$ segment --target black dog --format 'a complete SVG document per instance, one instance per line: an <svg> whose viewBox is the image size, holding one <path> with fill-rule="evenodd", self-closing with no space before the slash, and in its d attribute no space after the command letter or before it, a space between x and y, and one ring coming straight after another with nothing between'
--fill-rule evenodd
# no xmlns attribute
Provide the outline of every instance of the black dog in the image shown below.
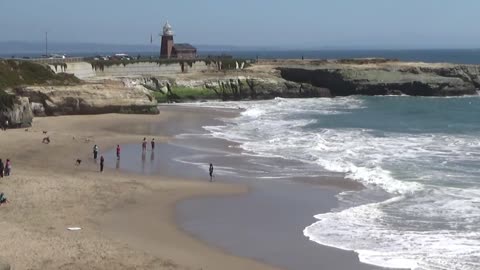
<svg viewBox="0 0 480 270"><path fill-rule="evenodd" d="M81 159L77 159L76 162L76 166L79 166L81 164L82 160Z"/></svg>

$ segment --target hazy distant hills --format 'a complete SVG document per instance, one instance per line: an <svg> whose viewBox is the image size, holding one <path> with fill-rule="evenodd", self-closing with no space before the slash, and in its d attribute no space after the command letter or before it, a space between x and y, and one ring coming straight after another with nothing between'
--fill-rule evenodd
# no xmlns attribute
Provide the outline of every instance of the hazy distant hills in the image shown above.
<svg viewBox="0 0 480 270"><path fill-rule="evenodd" d="M159 44L148 44L132 45L110 44L84 43L72 43L50 42L48 44L48 53L51 54L55 53L71 55L90 54L130 53L131 54L137 53L150 54L156 54L159 50ZM45 43L39 42L9 41L5 42L0 42L0 55L6 56L10 56L14 55L19 56L25 55L32 56L36 55L40 56L45 54ZM274 48L260 47L244 47L224 45L195 45L200 53L238 51L263 50L273 49Z"/></svg>

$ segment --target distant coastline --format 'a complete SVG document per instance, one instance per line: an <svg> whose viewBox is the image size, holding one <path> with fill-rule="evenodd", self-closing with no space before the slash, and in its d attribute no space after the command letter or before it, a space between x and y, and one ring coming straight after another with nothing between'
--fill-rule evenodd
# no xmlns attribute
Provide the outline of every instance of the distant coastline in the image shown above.
<svg viewBox="0 0 480 270"><path fill-rule="evenodd" d="M198 49L199 56L215 55L226 53L235 57L244 58L291 59L295 58L324 59L356 58L375 57L380 58L397 59L403 61L417 61L433 63L436 62L445 62L459 64L480 64L480 48L464 49L429 49L425 48L419 49L390 49L354 48L284 48L260 46L203 45L199 44L194 44ZM109 55L117 53L126 53L132 55L151 56L155 57L159 55L159 44L151 44L129 45L85 43L56 43L54 42L48 45L50 53L59 53L77 57L78 56L86 57L98 55ZM39 57L45 53L45 44L41 42L21 42L14 41L10 42L0 42L0 58L9 58L13 56L18 58L27 57Z"/></svg>

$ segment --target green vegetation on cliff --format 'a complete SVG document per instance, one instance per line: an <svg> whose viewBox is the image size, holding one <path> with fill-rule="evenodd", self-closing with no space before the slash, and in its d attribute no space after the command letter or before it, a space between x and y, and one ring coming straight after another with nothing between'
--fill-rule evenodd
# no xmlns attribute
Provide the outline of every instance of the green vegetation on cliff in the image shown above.
<svg viewBox="0 0 480 270"><path fill-rule="evenodd" d="M0 62L0 89L4 89L24 85L68 85L80 83L79 79L72 75L63 73L55 74L51 69L46 66L28 61L23 61L5 60Z"/></svg>
<svg viewBox="0 0 480 270"><path fill-rule="evenodd" d="M5 110L12 107L16 97L5 92L5 89L26 85L67 85L79 83L79 79L72 75L62 73L60 74L56 74L46 66L28 61L0 60L0 110Z"/></svg>
<svg viewBox="0 0 480 270"><path fill-rule="evenodd" d="M218 99L218 95L212 90L204 88L175 87L173 87L166 93L158 91L154 91L154 95L156 99L159 103L180 102L184 102L200 100L207 100Z"/></svg>

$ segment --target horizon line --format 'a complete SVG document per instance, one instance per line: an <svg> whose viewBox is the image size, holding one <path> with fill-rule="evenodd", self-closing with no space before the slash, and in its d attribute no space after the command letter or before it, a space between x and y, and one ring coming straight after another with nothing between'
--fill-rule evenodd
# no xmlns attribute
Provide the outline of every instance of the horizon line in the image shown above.
<svg viewBox="0 0 480 270"><path fill-rule="evenodd" d="M274 46L276 45L240 45L218 44L199 44L191 43L194 45L200 47L221 47L233 49L250 49L292 51L297 51L338 50L384 50L388 51L393 50L467 50L480 50L480 46L476 47L463 47L459 46L455 47L438 47L416 46L392 47L377 45L363 45L341 46L311 46L303 47L292 45ZM115 43L93 42L79 42L57 41L50 41L49 45L90 45L113 46L126 46L130 47L139 46L146 47L148 46L157 47L161 44L153 43ZM0 41L0 44L14 43L37 44L44 44L44 41L36 40L27 41L21 40L9 40L5 41Z"/></svg>

